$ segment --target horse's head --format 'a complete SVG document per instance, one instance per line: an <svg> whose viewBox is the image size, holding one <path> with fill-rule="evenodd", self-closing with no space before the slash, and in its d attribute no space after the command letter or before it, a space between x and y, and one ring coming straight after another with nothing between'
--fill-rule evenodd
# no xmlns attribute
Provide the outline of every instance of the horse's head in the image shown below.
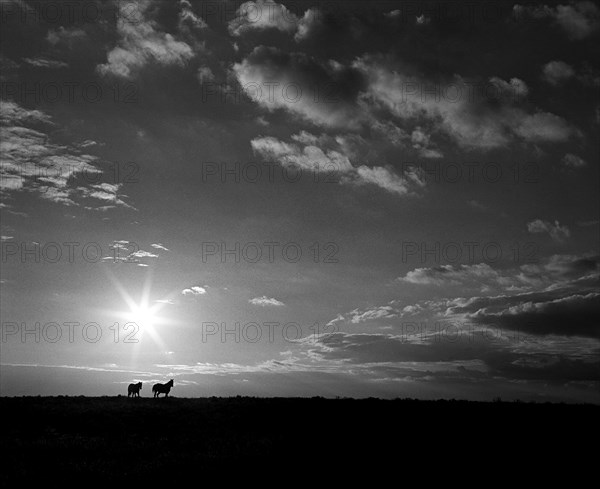
<svg viewBox="0 0 600 489"><path fill-rule="evenodd" d="M174 385L174 381L172 378L169 382L169 383L171 386L172 388Z"/></svg>

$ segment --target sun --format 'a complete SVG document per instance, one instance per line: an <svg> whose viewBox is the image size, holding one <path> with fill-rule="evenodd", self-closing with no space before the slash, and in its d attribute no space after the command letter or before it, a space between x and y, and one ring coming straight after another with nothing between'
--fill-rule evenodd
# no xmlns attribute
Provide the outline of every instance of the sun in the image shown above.
<svg viewBox="0 0 600 489"><path fill-rule="evenodd" d="M165 332L165 328L178 323L168 316L161 314L166 305L173 304L172 297L175 291L157 300L151 300L151 288L152 282L151 273L146 276L139 298L135 300L130 293L113 275L109 273L109 278L118 292L126 306L124 310L112 311L114 315L120 319L119 323L121 328L128 334L129 342L136 344L132 350L132 356L136 357L143 343L148 339L164 351L169 351L169 347L165 343L161 336Z"/></svg>
<svg viewBox="0 0 600 489"><path fill-rule="evenodd" d="M142 304L140 305L132 305L130 308L130 312L128 315L128 320L134 323L143 331L146 330L152 330L157 320L156 312L156 308Z"/></svg>

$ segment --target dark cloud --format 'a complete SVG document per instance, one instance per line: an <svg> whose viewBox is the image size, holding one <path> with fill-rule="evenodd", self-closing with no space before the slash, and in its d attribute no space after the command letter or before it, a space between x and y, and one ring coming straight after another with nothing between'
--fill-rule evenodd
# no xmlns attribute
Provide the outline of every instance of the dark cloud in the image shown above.
<svg viewBox="0 0 600 489"><path fill-rule="evenodd" d="M517 304L493 312L484 306L476 312L466 316L477 324L491 325L535 335L545 335L582 336L596 338L600 338L600 292L582 295L578 294L545 301L541 294L536 301L522 301Z"/></svg>
<svg viewBox="0 0 600 489"><path fill-rule="evenodd" d="M365 118L356 104L356 99L364 84L362 76L355 70L334 62L324 62L304 53L296 52L288 53L272 47L258 46L241 62L234 65L233 70L240 85L247 95L260 106L270 111L283 108L294 116L319 126L358 129Z"/></svg>
<svg viewBox="0 0 600 489"><path fill-rule="evenodd" d="M521 20L527 17L541 21L550 21L562 29L571 40L581 40L591 36L597 32L600 25L600 10L597 5L590 1L572 1L567 4L561 4L551 7L545 4L533 5L515 5L513 11L516 17Z"/></svg>
<svg viewBox="0 0 600 489"><path fill-rule="evenodd" d="M589 359L584 360L580 359L567 358L563 355L541 354L517 356L511 361L506 361L506 358L498 357L488 359L488 364L500 374L508 378L519 379L535 379L557 383L586 382L592 382L596 384L600 381L600 362Z"/></svg>
<svg viewBox="0 0 600 489"><path fill-rule="evenodd" d="M527 353L520 351L522 344L518 342L500 347L490 344L477 346L464 339L460 341L435 341L419 344L404 341L401 337L388 334L365 334L335 333L316 341L308 338L301 343L310 356L321 362L326 361L343 371L345 365L360 365L374 376L395 380L408 379L426 381L437 381L452 380L466 382L497 379L537 380L558 383L578 381L600 382L599 363L595 357L596 352L576 354L550 353L544 351L543 347L529 349Z"/></svg>

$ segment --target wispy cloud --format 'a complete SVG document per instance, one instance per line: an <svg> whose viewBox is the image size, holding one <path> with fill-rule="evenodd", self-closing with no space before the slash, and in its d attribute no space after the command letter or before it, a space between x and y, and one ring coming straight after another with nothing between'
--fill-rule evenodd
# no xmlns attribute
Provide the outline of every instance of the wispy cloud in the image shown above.
<svg viewBox="0 0 600 489"><path fill-rule="evenodd" d="M191 297L204 295L207 293L206 286L203 287L199 286L191 286L191 287L183 289L181 293L185 296L189 296Z"/></svg>
<svg viewBox="0 0 600 489"><path fill-rule="evenodd" d="M248 302L253 305L265 307L280 307L285 305L284 303L274 298L269 298L266 296L260 296L262 297L251 298Z"/></svg>
<svg viewBox="0 0 600 489"><path fill-rule="evenodd" d="M23 58L23 61L32 66L42 68L53 69L57 69L69 67L68 63L61 61L49 59L41 57L36 58Z"/></svg>
<svg viewBox="0 0 600 489"><path fill-rule="evenodd" d="M57 129L50 116L38 110L28 110L11 101L3 101L0 105L1 138L0 147L2 158L0 162L0 191L4 194L15 192L30 192L45 200L68 206L84 205L88 210L100 207L85 203L85 199L95 199L112 203L111 208L120 207L134 208L117 196L118 184L99 183L83 186L75 184L75 177L81 176L92 177L96 180L104 172L99 168L100 158L84 153L75 146L52 143L49 128Z"/></svg>
<svg viewBox="0 0 600 489"><path fill-rule="evenodd" d="M156 249L167 251L169 251L170 250L163 245L159 243L153 243L155 244L151 244L151 248L152 247Z"/></svg>
<svg viewBox="0 0 600 489"><path fill-rule="evenodd" d="M561 243L568 239L571 235L570 231L568 227L560 224L557 220L553 223L539 219L535 219L527 224L527 228L530 233L548 233L554 241Z"/></svg>

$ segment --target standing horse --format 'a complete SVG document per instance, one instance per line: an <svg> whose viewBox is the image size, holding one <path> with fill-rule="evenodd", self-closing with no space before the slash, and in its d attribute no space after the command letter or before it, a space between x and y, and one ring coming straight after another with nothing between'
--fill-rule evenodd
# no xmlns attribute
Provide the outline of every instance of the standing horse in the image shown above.
<svg viewBox="0 0 600 489"><path fill-rule="evenodd" d="M138 382L137 384L129 384L128 389L128 397L132 396L135 397L140 397L140 391L142 388L142 382Z"/></svg>
<svg viewBox="0 0 600 489"><path fill-rule="evenodd" d="M162 384L158 383L153 386L152 391L154 394L155 398L159 396L160 393L165 394L165 398L166 396L167 398L170 391L174 384L174 382L172 378L170 381L165 384Z"/></svg>

